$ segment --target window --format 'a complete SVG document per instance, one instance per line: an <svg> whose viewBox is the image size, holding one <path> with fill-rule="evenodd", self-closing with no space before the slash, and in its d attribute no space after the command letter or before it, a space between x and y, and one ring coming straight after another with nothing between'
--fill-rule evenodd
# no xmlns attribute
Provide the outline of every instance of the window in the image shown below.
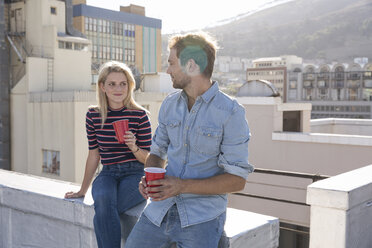
<svg viewBox="0 0 372 248"><path fill-rule="evenodd" d="M60 49L64 49L65 47L65 43L62 41L58 41L58 46Z"/></svg>
<svg viewBox="0 0 372 248"><path fill-rule="evenodd" d="M50 174L60 175L60 152L58 151L48 150L44 149L42 150L43 156L43 158L42 171L46 173L52 173Z"/></svg>
<svg viewBox="0 0 372 248"><path fill-rule="evenodd" d="M51 7L50 10L51 14L56 15L57 15L56 7Z"/></svg>
<svg viewBox="0 0 372 248"><path fill-rule="evenodd" d="M354 101L352 100L357 100L358 96L358 90L356 89L348 89L348 100Z"/></svg>
<svg viewBox="0 0 372 248"><path fill-rule="evenodd" d="M327 86L325 81L323 80L319 81L318 82L318 87L326 87Z"/></svg>
<svg viewBox="0 0 372 248"><path fill-rule="evenodd" d="M106 20L102 20L102 32L105 33L107 32L106 24L107 26L106 21Z"/></svg>
<svg viewBox="0 0 372 248"><path fill-rule="evenodd" d="M66 42L65 44L65 48L68 49L72 49L72 42Z"/></svg>
<svg viewBox="0 0 372 248"><path fill-rule="evenodd" d="M312 87L312 82L310 81L304 81L304 87Z"/></svg>
<svg viewBox="0 0 372 248"><path fill-rule="evenodd" d="M82 50L82 44L78 43L74 43L74 50Z"/></svg>
<svg viewBox="0 0 372 248"><path fill-rule="evenodd" d="M283 111L283 132L301 132L301 112L299 111Z"/></svg>

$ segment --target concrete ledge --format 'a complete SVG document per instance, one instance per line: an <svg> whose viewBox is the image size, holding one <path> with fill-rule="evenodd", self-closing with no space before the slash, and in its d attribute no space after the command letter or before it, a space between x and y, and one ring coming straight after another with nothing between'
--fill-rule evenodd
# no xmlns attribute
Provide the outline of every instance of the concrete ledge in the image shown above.
<svg viewBox="0 0 372 248"><path fill-rule="evenodd" d="M343 210L348 210L360 204L370 202L372 199L372 164L352 171L335 176L330 178L313 183L307 187L307 203L313 206L319 206Z"/></svg>
<svg viewBox="0 0 372 248"><path fill-rule="evenodd" d="M334 144L345 145L366 146L372 146L372 136L354 135L335 134L323 133L302 133L280 132L272 132L272 140L276 141L297 142L315 143Z"/></svg>
<svg viewBox="0 0 372 248"><path fill-rule="evenodd" d="M360 248L370 248L372 243L371 231L372 227L372 165L371 165L316 182L308 186L307 197L307 203L311 205L310 234L310 248L324 247L341 248L355 247Z"/></svg>
<svg viewBox="0 0 372 248"><path fill-rule="evenodd" d="M278 218L273 217L236 209L228 208L227 211L225 229L226 235L230 242L230 247L247 247L254 248L252 247L273 248L279 246L279 222Z"/></svg>
<svg viewBox="0 0 372 248"><path fill-rule="evenodd" d="M84 199L64 199L65 192L79 190L80 186L72 183L7 171L0 169L0 247L72 247L97 247L93 226L93 219L94 213L92 196L89 190ZM226 236L230 243L229 247L238 248L242 247L259 248L274 248L279 246L279 222L277 218L229 208L227 212L227 221L225 227Z"/></svg>

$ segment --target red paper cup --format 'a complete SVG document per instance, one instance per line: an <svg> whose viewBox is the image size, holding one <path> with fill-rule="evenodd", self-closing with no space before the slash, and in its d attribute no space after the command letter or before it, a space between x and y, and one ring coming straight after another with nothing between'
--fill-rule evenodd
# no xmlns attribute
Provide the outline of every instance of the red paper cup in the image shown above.
<svg viewBox="0 0 372 248"><path fill-rule="evenodd" d="M162 168L156 167L148 167L144 169L145 172L145 176L146 182L152 181L160 179L164 179L165 174L166 170ZM148 187L156 187L161 185L148 185ZM155 193L157 192L153 192L149 191L149 193Z"/></svg>
<svg viewBox="0 0 372 248"><path fill-rule="evenodd" d="M129 131L128 120L126 119L122 119L124 120L121 120L113 122L113 126L116 134L116 137L118 141L120 144L124 144L125 142L124 137L123 137L127 130L128 131Z"/></svg>

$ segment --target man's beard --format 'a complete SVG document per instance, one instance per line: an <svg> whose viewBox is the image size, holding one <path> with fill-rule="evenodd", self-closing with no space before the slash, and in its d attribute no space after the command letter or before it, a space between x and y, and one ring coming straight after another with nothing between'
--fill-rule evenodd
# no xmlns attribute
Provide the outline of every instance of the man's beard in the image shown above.
<svg viewBox="0 0 372 248"><path fill-rule="evenodd" d="M173 88L178 89L184 89L189 83L190 85L191 79L191 77L190 77L186 75L184 76L179 80L174 80L176 79L171 80L173 81Z"/></svg>

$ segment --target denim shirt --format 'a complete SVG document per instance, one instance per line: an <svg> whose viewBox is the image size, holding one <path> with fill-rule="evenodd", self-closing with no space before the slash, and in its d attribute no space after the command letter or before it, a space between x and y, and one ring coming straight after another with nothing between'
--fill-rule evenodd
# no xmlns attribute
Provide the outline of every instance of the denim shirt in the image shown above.
<svg viewBox="0 0 372 248"><path fill-rule="evenodd" d="M235 100L220 91L216 82L202 95L197 98L191 110L189 112L187 96L182 90L168 96L163 102L159 114L159 125L156 130L151 148L151 154L155 154L164 160L168 159L166 175L178 177L182 179L200 179L212 177L224 173L229 173L246 179L249 173L253 171L253 167L248 162L248 143L250 136L248 124L245 118L245 109ZM227 194L215 195L180 194L162 201L153 201L149 203L144 212L148 219L159 227L169 208L176 203L181 221L181 226L184 227L205 222L213 219L226 211L227 203Z"/></svg>

